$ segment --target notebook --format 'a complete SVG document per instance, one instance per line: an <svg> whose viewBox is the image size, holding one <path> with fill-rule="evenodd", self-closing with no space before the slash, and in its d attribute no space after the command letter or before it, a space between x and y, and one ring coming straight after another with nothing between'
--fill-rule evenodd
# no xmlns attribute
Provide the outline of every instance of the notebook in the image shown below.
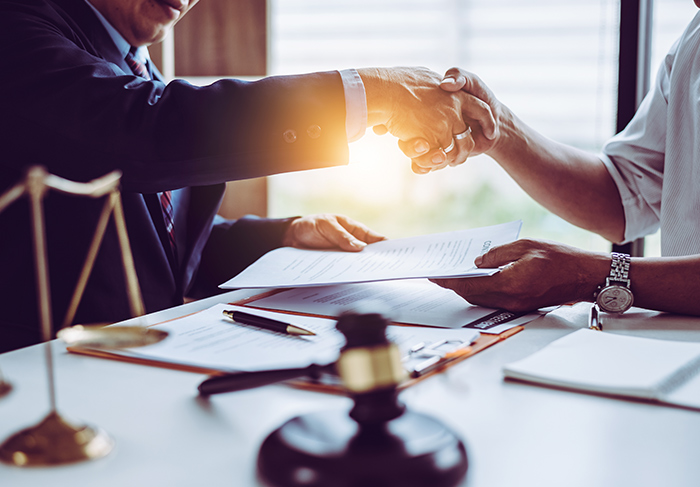
<svg viewBox="0 0 700 487"><path fill-rule="evenodd" d="M533 355L504 367L504 377L544 385L560 387L572 390L648 400L664 404L700 409L700 343L670 341L619 335L587 329L581 329L555 341Z"/></svg>

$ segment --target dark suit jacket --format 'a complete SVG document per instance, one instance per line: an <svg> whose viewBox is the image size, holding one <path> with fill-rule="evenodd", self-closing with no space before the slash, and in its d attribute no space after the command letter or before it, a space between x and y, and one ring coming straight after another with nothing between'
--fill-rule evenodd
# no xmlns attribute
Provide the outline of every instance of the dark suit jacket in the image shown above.
<svg viewBox="0 0 700 487"><path fill-rule="evenodd" d="M41 164L53 174L76 181L88 181L116 169L122 170L122 193L126 220L138 275L148 313L182 303L183 295L205 295L219 291L216 286L279 244L288 222L250 218L213 224L226 181L347 163L343 85L337 72L270 78L255 82L223 80L206 87L195 87L183 81L147 81L133 76L106 31L84 0L0 0L0 194L22 179L28 166ZM23 198L0 214L0 352L40 340L28 204ZM103 203L50 192L45 201L54 325L62 322ZM114 225L110 224L75 322L113 322L129 317L129 311ZM155 192L184 188L185 209L176 216L179 262L175 262L166 244L164 224Z"/></svg>

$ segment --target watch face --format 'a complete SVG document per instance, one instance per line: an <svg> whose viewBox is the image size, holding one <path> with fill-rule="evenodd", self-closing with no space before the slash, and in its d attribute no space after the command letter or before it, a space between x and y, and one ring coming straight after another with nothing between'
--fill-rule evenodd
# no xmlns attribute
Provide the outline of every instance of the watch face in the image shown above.
<svg viewBox="0 0 700 487"><path fill-rule="evenodd" d="M596 300L599 307L604 311L611 313L620 313L625 311L631 307L633 300L633 296L630 290L626 287L622 286L612 285L601 290Z"/></svg>

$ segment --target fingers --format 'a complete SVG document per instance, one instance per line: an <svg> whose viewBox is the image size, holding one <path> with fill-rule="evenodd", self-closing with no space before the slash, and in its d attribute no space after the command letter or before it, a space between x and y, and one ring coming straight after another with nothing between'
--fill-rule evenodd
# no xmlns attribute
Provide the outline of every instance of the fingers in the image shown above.
<svg viewBox="0 0 700 487"><path fill-rule="evenodd" d="M320 220L317 227L320 235L327 243L326 247L330 248L335 247L345 251L356 252L362 250L367 244L357 238L347 230L344 226L340 224L336 218L331 216L331 218Z"/></svg>
<svg viewBox="0 0 700 487"><path fill-rule="evenodd" d="M453 167L463 163L470 156L474 149L475 143L472 134L472 129L468 126L464 132L457 134L453 136L457 142L460 152L448 164ZM458 156L463 155L465 156L463 158ZM464 151L466 151L466 155L464 155Z"/></svg>
<svg viewBox="0 0 700 487"><path fill-rule="evenodd" d="M430 151L430 146L427 140L420 138L415 139L407 140L399 140L398 143L400 149L405 155L411 159L424 155ZM443 161L440 159L439 163Z"/></svg>
<svg viewBox="0 0 700 487"><path fill-rule="evenodd" d="M485 137L490 140L494 140L497 135L497 124L493 114L496 110L496 106L497 102L494 95L487 86L483 83L479 77L472 73L467 72L458 68L451 68L446 72L444 77L440 84L440 88L446 91L455 93L460 90L471 95L472 97L468 104L462 106L462 112L464 116L477 121Z"/></svg>
<svg viewBox="0 0 700 487"><path fill-rule="evenodd" d="M468 123L472 129L479 128L482 135L492 142L498 136L498 131L497 122L490 105L481 99L473 95L465 93L460 100L462 101L461 108L462 116Z"/></svg>
<svg viewBox="0 0 700 487"><path fill-rule="evenodd" d="M609 260L606 255L588 252L561 244L527 239L523 239L495 247L474 261L479 268L500 268L500 272L488 277L436 280L437 284L453 290L471 303L483 306L507 309L513 311L526 311L549 306L578 301L592 295L594 285L588 284L592 280L597 283L604 272ZM580 269L596 269L599 262L603 271L595 271L589 276Z"/></svg>
<svg viewBox="0 0 700 487"><path fill-rule="evenodd" d="M338 248L345 251L356 252L362 250L367 244L385 240L384 236L371 230L366 226L347 217L329 214L321 214L308 216L294 220L291 224L283 241L283 245L291 246L299 248L306 248L325 249Z"/></svg>
<svg viewBox="0 0 700 487"><path fill-rule="evenodd" d="M340 225L349 233L354 237L364 243L367 244L378 242L387 239L384 235L378 233L372 230L365 225L350 218L339 215L335 217Z"/></svg>
<svg viewBox="0 0 700 487"><path fill-rule="evenodd" d="M412 170L418 174L422 174L441 169L447 166L456 166L465 162L468 157L486 152L494 146L498 131L497 122L488 104L472 95L465 93L459 93L462 115L466 123L462 122L455 124L452 128L452 139L440 140L442 147L437 147L430 148L427 140L423 138L417 138L399 142L399 146L403 153L412 160ZM454 142L453 150L445 151Z"/></svg>
<svg viewBox="0 0 700 487"><path fill-rule="evenodd" d="M490 277L437 279L431 279L429 280L442 287L453 291L471 304L487 307L498 308L503 307L498 294L493 291L498 288L493 285L494 277Z"/></svg>
<svg viewBox="0 0 700 487"><path fill-rule="evenodd" d="M446 167L462 164L469 156L485 152L493 147L498 133L498 123L495 113L496 99L476 75L453 67L442 80L438 74L424 68L392 68L389 72L392 82L388 85L395 93L386 116L373 122L375 134L391 133L401 140L400 149L411 159L414 172L421 174ZM386 104L387 97L383 95L371 97L378 105ZM455 141L454 135L464 133L469 126L472 131L471 135Z"/></svg>
<svg viewBox="0 0 700 487"><path fill-rule="evenodd" d="M453 136L454 149L447 153L441 148L426 151L425 153L415 149L418 145L417 141L426 142L421 139L417 139L409 141L400 141L399 146L404 154L412 159L412 169L415 174L424 174L441 169L449 165L453 167L461 164L465 162L469 156L473 154L475 147L475 142L472 136L470 127L462 132L454 135Z"/></svg>
<svg viewBox="0 0 700 487"><path fill-rule="evenodd" d="M425 139L419 138L405 141L400 139L398 143L400 150L408 157L412 159L421 156L430 154L431 155L437 152L441 153L434 161L435 164L441 164L446 158L444 151L440 149L431 150L429 144Z"/></svg>
<svg viewBox="0 0 700 487"><path fill-rule="evenodd" d="M380 135L384 135L388 133L388 129L385 125L381 124L373 126L373 130L375 134Z"/></svg>
<svg viewBox="0 0 700 487"><path fill-rule="evenodd" d="M414 161L412 161L411 169L415 174L422 175L427 174L431 172L431 169L420 166L419 164Z"/></svg>
<svg viewBox="0 0 700 487"><path fill-rule="evenodd" d="M496 101L495 97L491 91L481 79L473 73L468 72L459 68L453 67L446 72L440 84L440 88L446 91L451 92L463 91L471 94L489 104L493 109Z"/></svg>
<svg viewBox="0 0 700 487"><path fill-rule="evenodd" d="M475 266L482 268L496 268L508 265L521 259L528 252L532 250L530 241L524 239L491 248L489 251L477 257L475 261Z"/></svg>

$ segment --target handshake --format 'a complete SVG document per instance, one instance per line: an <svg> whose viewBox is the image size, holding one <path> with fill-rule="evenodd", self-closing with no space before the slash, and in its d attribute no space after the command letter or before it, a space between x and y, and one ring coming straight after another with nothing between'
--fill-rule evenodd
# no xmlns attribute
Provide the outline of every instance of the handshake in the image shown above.
<svg viewBox="0 0 700 487"><path fill-rule="evenodd" d="M463 163L471 155L485 153L495 147L499 134L498 123L500 106L492 93L477 76L457 68L449 69L444 77L426 68L361 68L358 72L363 81L366 93L368 126L372 126L377 134L391 133L400 139L399 146L403 153L412 160L412 168L415 173L420 174Z"/></svg>

